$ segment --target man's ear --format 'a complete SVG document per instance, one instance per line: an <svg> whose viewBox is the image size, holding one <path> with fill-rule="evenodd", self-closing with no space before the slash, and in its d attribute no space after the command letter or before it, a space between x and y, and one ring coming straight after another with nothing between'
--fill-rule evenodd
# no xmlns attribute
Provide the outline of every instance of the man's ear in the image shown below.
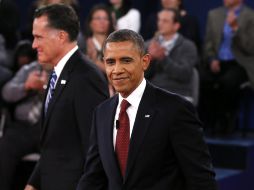
<svg viewBox="0 0 254 190"><path fill-rule="evenodd" d="M176 33L177 32L178 32L181 27L181 24L178 22L177 21L174 25Z"/></svg>
<svg viewBox="0 0 254 190"><path fill-rule="evenodd" d="M68 32L62 31L60 31L59 34L59 38L61 42L64 42L70 40L68 39L69 37L67 33Z"/></svg>
<svg viewBox="0 0 254 190"><path fill-rule="evenodd" d="M148 68L150 64L151 58L150 54L145 54L142 58L142 63L144 72L146 69L147 71L147 67Z"/></svg>

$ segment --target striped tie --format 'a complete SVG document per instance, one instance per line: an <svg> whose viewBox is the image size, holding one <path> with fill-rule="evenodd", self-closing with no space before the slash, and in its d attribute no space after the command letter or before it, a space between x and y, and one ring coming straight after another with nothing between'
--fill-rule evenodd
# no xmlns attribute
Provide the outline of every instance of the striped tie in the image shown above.
<svg viewBox="0 0 254 190"><path fill-rule="evenodd" d="M55 85L57 78L57 76L54 70L53 70L51 75L50 84L49 88L48 93L45 104L45 114L46 114L48 107L49 104L52 98L54 93Z"/></svg>

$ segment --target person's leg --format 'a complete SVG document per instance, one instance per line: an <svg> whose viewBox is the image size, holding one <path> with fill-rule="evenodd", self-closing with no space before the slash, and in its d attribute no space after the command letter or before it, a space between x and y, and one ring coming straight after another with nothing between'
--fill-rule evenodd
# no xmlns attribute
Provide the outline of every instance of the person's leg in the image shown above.
<svg viewBox="0 0 254 190"><path fill-rule="evenodd" d="M219 111L222 123L223 123L223 132L226 133L232 131L234 127L235 128L236 124L237 114L237 110L239 105L240 85L246 81L247 81L247 75L244 69L236 63L235 62L231 63L230 62L225 64L225 72L220 78L220 86L221 84L220 94L221 102Z"/></svg>
<svg viewBox="0 0 254 190"><path fill-rule="evenodd" d="M39 140L39 128L36 126L26 126L19 124L13 124L9 126L8 125L4 135L0 140L0 189L3 190L10 190L13 184L13 178L15 174L17 164L18 164L23 156L29 153L37 151L38 144Z"/></svg>

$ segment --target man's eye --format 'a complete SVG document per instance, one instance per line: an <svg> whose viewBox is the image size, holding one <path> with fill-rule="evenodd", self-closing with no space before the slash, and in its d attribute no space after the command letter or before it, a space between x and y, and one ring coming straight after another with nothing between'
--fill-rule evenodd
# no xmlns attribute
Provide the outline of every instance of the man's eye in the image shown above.
<svg viewBox="0 0 254 190"><path fill-rule="evenodd" d="M106 60L106 64L111 65L113 65L115 62L112 60Z"/></svg>
<svg viewBox="0 0 254 190"><path fill-rule="evenodd" d="M122 61L125 63L129 63L132 62L132 59L123 59Z"/></svg>

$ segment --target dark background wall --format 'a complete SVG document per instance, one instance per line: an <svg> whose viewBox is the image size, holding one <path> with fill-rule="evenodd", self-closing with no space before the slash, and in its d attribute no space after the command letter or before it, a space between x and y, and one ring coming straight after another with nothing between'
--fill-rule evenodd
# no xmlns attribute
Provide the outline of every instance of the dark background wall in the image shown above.
<svg viewBox="0 0 254 190"><path fill-rule="evenodd" d="M184 3L185 7L189 13L197 17L199 22L201 36L203 36L205 30L205 26L207 15L207 13L209 10L219 6L222 5L223 0L184 0ZM160 0L132 0L133 2L133 6L141 11L143 19L145 19L148 14L159 9L160 5ZM81 24L84 23L85 16L86 16L90 9L94 4L103 2L107 2L107 0L79 0L81 13ZM21 29L25 24L28 8L31 3L35 1L33 0L15 0L19 8L20 12L21 26L20 24ZM245 0L246 4L251 5L249 6L254 7L254 1L252 0Z"/></svg>

